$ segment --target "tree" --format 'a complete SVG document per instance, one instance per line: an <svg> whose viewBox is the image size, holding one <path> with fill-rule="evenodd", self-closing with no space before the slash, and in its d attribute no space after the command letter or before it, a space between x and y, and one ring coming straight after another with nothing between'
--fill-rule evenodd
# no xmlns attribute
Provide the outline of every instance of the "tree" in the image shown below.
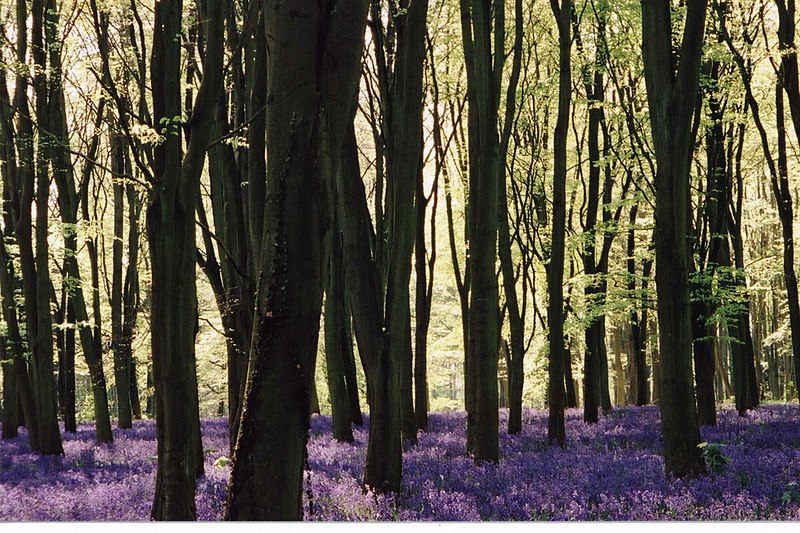
<svg viewBox="0 0 800 533"><path fill-rule="evenodd" d="M511 340L510 349L506 351L509 383L509 434L519 433L522 428L522 401L524 377L525 335L525 308L527 292L523 286L521 305L517 295L517 276L514 271L511 248L512 239L509 225L508 194L506 182L506 163L510 139L515 123L517 90L522 64L523 24L523 8L521 0L516 0L514 15L514 38L512 68L508 85L504 119L498 153L498 238L497 244L503 282L503 288L508 315Z"/></svg>
<svg viewBox="0 0 800 533"><path fill-rule="evenodd" d="M264 12L267 46L270 51L267 80L270 98L265 109L268 159L263 233L260 245L257 301L243 408L225 509L226 520L296 520L301 518L302 485L308 427L310 378L315 360L322 291L323 201L324 179L332 179L339 170L344 139L352 115L351 108L357 84L368 2L357 0L340 3L332 12L312 0L277 3Z"/></svg>
<svg viewBox="0 0 800 533"><path fill-rule="evenodd" d="M158 465L152 517L157 520L185 520L195 518L195 477L202 468L194 342L197 323L195 260L195 210L213 118L212 110L222 83L224 52L223 45L225 2L199 2L199 12L204 22L205 54L203 78L188 121L189 141L184 155L179 126L182 112L180 88L181 43L175 37L181 33L183 1L179 0L156 0L151 71L154 117L163 129L163 140L154 150L153 185L147 210L147 231L152 269L152 299L151 328L158 445Z"/></svg>
<svg viewBox="0 0 800 533"><path fill-rule="evenodd" d="M468 123L469 139L469 191L466 226L468 246L469 298L465 382L467 421L467 450L475 459L495 462L499 460L497 367L498 363L498 287L495 269L497 254L497 212L500 159L500 143L497 127L503 67L505 56L504 44L505 19L503 2L461 0L461 25L467 76Z"/></svg>
<svg viewBox="0 0 800 533"><path fill-rule="evenodd" d="M550 0L551 8L557 23L559 38L559 85L558 112L553 141L554 145L552 228L550 255L547 265L548 303L547 319L549 356L548 371L548 403L549 407L548 428L548 440L550 444L556 443L563 448L566 439L564 413L565 404L564 371L565 356L563 280L564 276L566 219L567 142L571 85L570 60L571 38L571 0Z"/></svg>
<svg viewBox="0 0 800 533"><path fill-rule="evenodd" d="M657 169L655 180L656 201L655 222L656 281L662 378L660 396L663 447L667 473L681 477L705 473L705 466L699 449L700 437L692 378L692 345L688 274L689 262L687 242L689 227L689 168L692 145L692 120L698 87L707 2L700 0L688 1L679 55L673 45L673 15L669 0L648 0L642 2L643 59Z"/></svg>

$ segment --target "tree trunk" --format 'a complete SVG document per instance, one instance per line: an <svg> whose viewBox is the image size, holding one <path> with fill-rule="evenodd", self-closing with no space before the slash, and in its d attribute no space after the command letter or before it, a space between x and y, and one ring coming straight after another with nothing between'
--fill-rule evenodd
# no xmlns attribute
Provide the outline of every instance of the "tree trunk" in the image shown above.
<svg viewBox="0 0 800 533"><path fill-rule="evenodd" d="M773 184L779 204L778 210L781 220L784 245L784 275L786 284L792 342L792 353L794 365L794 385L796 391L800 391L800 301L794 264L793 217L792 197L789 188L788 174L785 167L781 168L779 156L780 185ZM800 84L797 52L795 46L796 11L794 0L776 0L779 17L778 35L780 43L781 61L778 79L777 113L783 113L781 89L785 91L788 101L795 134L800 134ZM781 144L785 140L780 123L784 120L780 115L778 129L779 155Z"/></svg>
<svg viewBox="0 0 800 533"><path fill-rule="evenodd" d="M341 224L346 289L359 353L366 375L368 404L370 412L369 437L363 485L379 492L400 490L402 462L399 398L389 394L388 354L382 329L382 312L379 295L381 289L379 273L369 245L372 234L370 214L358 164L358 150L354 127L349 125L344 142L342 164L337 176L335 191L337 217Z"/></svg>
<svg viewBox="0 0 800 533"><path fill-rule="evenodd" d="M95 442L113 442L111 427L105 378L102 360L97 252L91 241L88 246L92 268L92 279L95 331L90 328L78 260L78 243L76 227L78 220L78 212L81 199L76 189L73 163L68 148L69 142L65 99L61 82L62 70L60 52L57 42L58 13L53 9L47 8L47 40L50 45L50 67L54 79L50 84L49 123L48 132L59 140L51 150L50 156L53 167L53 177L58 189L62 223L64 227L64 265L66 273L72 280L70 288L70 301L76 320L84 356L89 370L93 397L96 431ZM96 154L99 137L99 127L106 104L101 99L95 124L97 133L91 143L90 152ZM84 176L83 190L84 218L88 221L88 196L89 178Z"/></svg>
<svg viewBox="0 0 800 533"><path fill-rule="evenodd" d="M133 184L127 184L126 191L128 206L128 264L126 268L123 292L123 313L122 346L125 353L124 359L129 362L131 411L134 419L142 419L142 411L138 387L136 363L133 353L133 342L140 302L140 290L138 270L139 246L139 220L141 212L141 202L138 194ZM131 172L129 159L126 166L126 172Z"/></svg>
<svg viewBox="0 0 800 533"><path fill-rule="evenodd" d="M467 451L478 461L498 462L499 458L498 411L498 286L495 268L497 257L498 215L498 193L504 159L497 126L502 74L505 57L503 46L505 31L505 5L501 2L465 1L461 2L462 37L466 62L469 142L469 188L466 219L469 248L468 260L469 278L468 344L465 365L465 389L467 400ZM494 38L494 51L491 43Z"/></svg>
<svg viewBox="0 0 800 533"><path fill-rule="evenodd" d="M271 98L267 104L267 204L262 235L257 302L244 402L224 517L235 520L300 520L308 424L308 393L316 355L322 290L323 179L332 179L339 170L344 133L352 116L350 110L357 85L367 4L360 0L340 3L334 11L323 10L311 0L275 4L265 13L267 42L270 53L268 79Z"/></svg>
<svg viewBox="0 0 800 533"><path fill-rule="evenodd" d="M19 418L18 414L19 410L19 397L16 384L16 378L14 374L13 362L8 356L7 344L8 340L6 336L0 336L0 361L2 361L2 382L3 388L2 403L3 407L2 412L2 439L13 439L18 436Z"/></svg>
<svg viewBox="0 0 800 533"><path fill-rule="evenodd" d="M35 329L30 337L33 356L32 388L36 399L40 433L39 451L45 455L64 455L57 418L57 404L53 365L54 361L52 317L50 309L50 286L48 228L48 211L50 184L48 161L50 154L49 144L39 135L35 163L36 185L35 250L36 254L35 263L35 305L37 309ZM33 80L35 100L35 115L39 127L47 131L50 125L48 113L45 42L43 33L45 25L45 0L34 0L31 7L32 33L32 55L35 68Z"/></svg>
<svg viewBox="0 0 800 533"><path fill-rule="evenodd" d="M117 393L118 425L120 429L132 428L132 413L130 397L130 361L124 347L123 332L123 234L125 213L124 204L124 184L116 179L112 185L113 195L113 208L114 238L112 252L112 282L111 299L112 347L114 362L114 371ZM111 155L111 167L116 174L123 175L125 171L125 152L127 147L122 138L116 135L112 138Z"/></svg>
<svg viewBox="0 0 800 533"><path fill-rule="evenodd" d="M425 230L426 214L430 199L424 195L424 177L422 173L422 165L420 165L419 174L416 185L416 200L417 206L415 248L415 266L416 282L415 305L414 390L415 421L417 430L427 431L428 425L429 397L427 375L427 339L430 321L434 268L436 249L435 223L437 199L434 198L433 209L431 216L431 233L432 247L430 260L427 253ZM437 186L435 182L431 193L432 197L437 194Z"/></svg>
<svg viewBox="0 0 800 533"><path fill-rule="evenodd" d="M643 53L646 82L655 152L658 168L655 178L656 198L655 227L656 281L662 378L660 400L663 445L667 473L679 477L699 475L706 471L699 447L700 437L692 376L692 344L687 252L689 180L689 167L692 144L692 118L697 91L706 13L706 0L698 0L688 5L677 73L673 69L675 59L672 44L672 21L671 6L668 0L647 0L642 2Z"/></svg>
<svg viewBox="0 0 800 533"><path fill-rule="evenodd" d="M333 217L325 239L327 260L327 268L325 274L325 303L324 307L325 343L325 353L327 365L327 378L332 415L333 438L343 442L353 442L353 436L351 425L352 419L347 387L345 379L345 359L350 339L347 334L348 322L344 290L344 268L342 260L341 240L335 218Z"/></svg>
<svg viewBox="0 0 800 533"><path fill-rule="evenodd" d="M194 344L197 325L195 221L195 209L213 117L212 110L222 83L224 14L226 2L202 2L199 11L205 26L206 47L203 77L187 127L190 133L186 154L182 153L180 131L174 119L182 113L180 86L181 43L173 37L181 32L182 0L156 0L151 71L154 119L165 128L165 140L154 149L154 173L156 185L151 192L147 213L147 229L152 271L152 291L151 334L158 454L158 464L152 518L158 520L190 520L195 518L195 478L202 469L198 399Z"/></svg>
<svg viewBox="0 0 800 533"><path fill-rule="evenodd" d="M566 218L567 143L571 93L570 53L571 43L571 16L572 4L571 0L562 0L560 6L557 0L551 0L551 5L559 31L559 84L558 115L554 135L553 200L553 216L550 259L547 268L547 281L549 298L547 315L549 355L548 376L549 381L548 392L549 415L548 420L548 442L564 447L566 438L564 414L565 404L564 375L564 363L565 359L563 278L564 274Z"/></svg>

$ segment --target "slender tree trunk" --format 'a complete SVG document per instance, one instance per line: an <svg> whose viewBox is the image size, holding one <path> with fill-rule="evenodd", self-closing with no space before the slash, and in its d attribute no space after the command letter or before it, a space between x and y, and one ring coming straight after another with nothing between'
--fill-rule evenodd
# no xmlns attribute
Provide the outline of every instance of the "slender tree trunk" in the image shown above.
<svg viewBox="0 0 800 533"><path fill-rule="evenodd" d="M347 130L343 148L343 157L335 188L337 216L341 224L346 287L358 349L366 375L368 404L370 413L369 434L364 480L364 485L376 491L400 491L402 458L399 399L389 393L388 354L382 329L382 312L379 295L381 288L380 276L369 245L372 234L370 214L358 164L358 148L354 128L351 124Z"/></svg>
<svg viewBox="0 0 800 533"><path fill-rule="evenodd" d="M786 167L781 168L779 161L780 187L774 187L776 192L780 189L781 195L777 195L784 242L784 271L789 309L789 317L792 336L792 352L794 367L794 385L796 391L800 391L800 299L794 265L793 214L792 200ZM779 17L778 37L780 42L781 64L778 79L778 92L782 88L786 93L795 134L800 134L800 79L795 39L796 19L795 0L776 0ZM782 96L778 96L776 113L783 113ZM780 153L780 143L785 142L783 134L779 131L778 140ZM782 115L779 121L783 121Z"/></svg>
<svg viewBox="0 0 800 533"><path fill-rule="evenodd" d="M549 362L548 369L548 403L549 407L548 428L548 440L550 444L556 443L563 448L566 439L564 414L565 402L564 377L564 363L565 359L563 279L564 275L566 219L567 141L571 94L570 52L571 44L571 16L572 4L571 0L562 0L560 6L557 0L551 0L551 7L555 17L559 31L559 83L558 116L554 134L553 203L553 216L550 259L547 269L548 292L549 296L547 317L548 327Z"/></svg>
<svg viewBox="0 0 800 533"><path fill-rule="evenodd" d="M631 337L631 350L633 357L633 377L635 384L634 404L638 406L646 405L649 401L648 370L646 355L647 315L646 305L642 305L641 310L632 312L629 318ZM638 284L636 278L635 249L635 226L638 212L638 208L635 204L631 209L629 215L629 225L627 240L627 271L628 279L627 288L631 296L635 298L635 292ZM642 277L646 278L649 274L649 268L644 267Z"/></svg>
<svg viewBox="0 0 800 533"><path fill-rule="evenodd" d="M352 419L347 387L345 379L345 359L350 339L347 334L348 322L344 290L344 269L339 231L334 216L325 238L327 261L327 268L325 274L325 302L324 306L325 344L325 353L327 365L327 378L332 415L333 433L334 439L344 442L353 442L353 436L351 425Z"/></svg>
<svg viewBox="0 0 800 533"><path fill-rule="evenodd" d="M132 427L132 413L130 397L130 362L124 347L123 332L123 235L125 214L124 203L124 185L118 179L112 184L113 198L113 208L114 238L112 250L112 283L111 298L112 346L114 362L114 373L117 393L118 427L124 429ZM124 157L127 146L119 136L114 136L112 140L111 153L111 162L112 170L118 175L123 175L125 171Z"/></svg>
<svg viewBox="0 0 800 533"><path fill-rule="evenodd" d="M523 32L523 12L522 3L518 0L515 4L514 42L512 67L508 84L504 122L497 162L498 168L498 202L497 245L511 337L511 344L506 351L507 371L507 390L509 413L508 434L520 433L522 426L522 401L524 380L525 332L525 318L519 302L517 292L517 279L512 258L508 205L510 200L507 189L505 169L510 135L514 126L516 107L516 95L521 69Z"/></svg>
<svg viewBox="0 0 800 533"><path fill-rule="evenodd" d="M125 353L124 358L129 364L131 410L134 419L142 419L142 412L137 379L136 361L133 352L133 342L140 302L140 291L138 270L139 244L139 220L141 212L141 202L138 194L133 184L127 184L126 189L128 208L128 264L126 268L123 292L123 312L122 347ZM130 172L130 162L126 161L126 172Z"/></svg>
<svg viewBox="0 0 800 533"><path fill-rule="evenodd" d="M422 166L420 166L420 175L417 180L416 202L417 206L415 248L415 271L416 277L415 310L416 315L415 328L414 365L414 392L415 418L417 430L427 431L428 425L429 398L427 374L427 339L430 321L436 243L435 228L436 208L437 200L434 198L433 209L431 216L431 256L428 260L425 230L426 214L430 199L425 196ZM435 182L430 196L437 195Z"/></svg>
<svg viewBox="0 0 800 533"><path fill-rule="evenodd" d="M70 301L76 320L85 359L89 369L94 405L96 431L95 442L113 442L105 378L102 359L97 250L90 241L88 246L92 270L92 281L95 327L93 332L89 322L78 259L78 242L76 228L81 197L76 190L74 170L71 155L68 150L69 138L67 126L66 105L61 82L62 70L60 52L56 30L58 26L58 15L53 6L48 8L46 29L50 52L50 67L53 78L50 83L49 123L46 134L59 139L50 151L54 180L58 189L62 223L64 224L64 262L66 273L73 281L70 287ZM99 140L99 127L105 107L105 100L101 100L95 124L96 132L90 146L90 154L96 154ZM87 171L83 185L84 218L88 221L88 196L89 179Z"/></svg>

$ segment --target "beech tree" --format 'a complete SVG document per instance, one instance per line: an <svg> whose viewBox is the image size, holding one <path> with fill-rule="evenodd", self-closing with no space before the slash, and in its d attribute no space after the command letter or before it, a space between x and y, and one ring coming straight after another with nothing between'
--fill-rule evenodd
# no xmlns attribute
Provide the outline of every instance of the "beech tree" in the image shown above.
<svg viewBox="0 0 800 533"><path fill-rule="evenodd" d="M548 366L548 401L549 407L548 430L548 440L550 444L565 445L565 427L564 414L566 395L564 384L565 343L564 332L564 305L563 288L565 252L566 217L567 145L571 88L570 58L571 41L571 16L572 4L571 0L551 0L551 8L557 23L559 39L559 91L557 120L553 137L554 149L551 246L547 267L548 293L549 297L547 316L549 357Z"/></svg>
<svg viewBox="0 0 800 533"><path fill-rule="evenodd" d="M689 230L689 167L693 143L692 124L698 87L707 4L705 0L688 1L683 31L678 54L673 43L673 15L670 0L642 0L643 57L657 170L655 177L656 206L655 219L656 282L662 379L659 404L661 413L663 446L667 473L681 477L697 475L706 471L699 447L700 437L692 376L692 344L688 273L689 263L687 238Z"/></svg>
<svg viewBox="0 0 800 533"><path fill-rule="evenodd" d="M182 110L180 85L181 43L175 37L180 33L183 16L183 0L156 0L155 5L155 21L151 70L154 120L163 127L164 139L154 150L153 184L147 209L147 232L152 270L152 296L151 331L158 445L158 467L152 517L158 520L186 520L195 518L195 479L202 467L194 341L197 324L195 258L195 212L202 172L213 119L212 109L222 82L224 51L223 45L225 1L198 2L198 10L204 22L205 54L203 76L188 123L189 140L184 154L179 127Z"/></svg>
<svg viewBox="0 0 800 533"><path fill-rule="evenodd" d="M309 413L309 391L315 362L322 290L324 184L338 173L356 87L368 4L361 0L347 1L331 11L311 0L299 2L278 2L264 12L266 43L270 53L267 78L269 98L265 109L268 159L263 233L259 248L259 268L257 300L244 401L224 516L230 520L296 520L302 518L301 499Z"/></svg>

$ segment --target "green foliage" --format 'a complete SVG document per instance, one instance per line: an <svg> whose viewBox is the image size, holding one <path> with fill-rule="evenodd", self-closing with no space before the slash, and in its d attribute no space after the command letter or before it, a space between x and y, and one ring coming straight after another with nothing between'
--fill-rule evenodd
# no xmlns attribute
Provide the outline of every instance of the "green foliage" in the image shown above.
<svg viewBox="0 0 800 533"><path fill-rule="evenodd" d="M229 458L224 456L221 456L215 460L213 464L214 468L223 468L228 466L232 464L232 462Z"/></svg>
<svg viewBox="0 0 800 533"><path fill-rule="evenodd" d="M781 502L785 505L792 503L800 503L800 486L795 482L790 482L784 487L784 491L781 498Z"/></svg>
<svg viewBox="0 0 800 533"><path fill-rule="evenodd" d="M722 452L721 445L707 442L703 442L697 445L701 449L703 457L709 470L713 473L719 474L724 470L725 466L731 462L731 459Z"/></svg>

